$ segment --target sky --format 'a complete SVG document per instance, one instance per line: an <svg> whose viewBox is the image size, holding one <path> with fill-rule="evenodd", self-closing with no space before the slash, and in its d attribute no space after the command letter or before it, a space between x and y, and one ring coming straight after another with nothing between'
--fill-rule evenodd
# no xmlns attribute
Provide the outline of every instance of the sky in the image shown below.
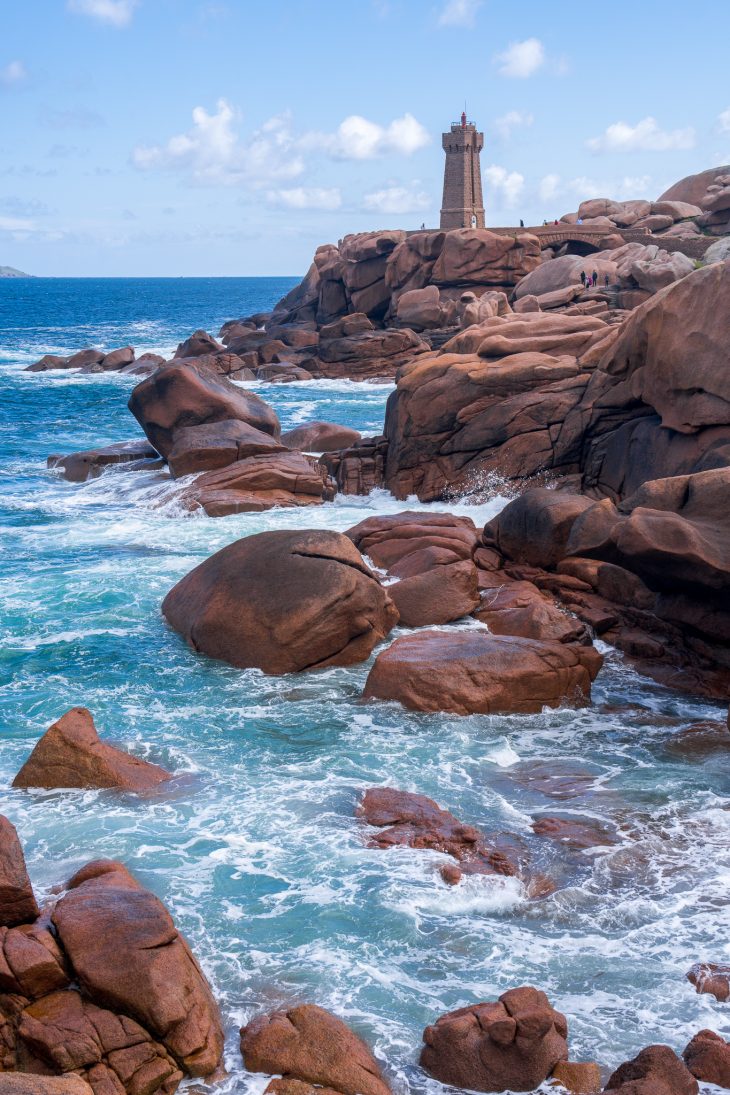
<svg viewBox="0 0 730 1095"><path fill-rule="evenodd" d="M730 161L730 82L727 77L730 3L718 0L643 0L576 3L572 0L300 0L35 0L22 4L0 0L0 262L40 276L183 276L302 275L316 247L356 231L438 225L443 173L441 135L464 109L486 135L482 164L487 225L534 224L576 209L585 197L654 198L682 176Z"/></svg>

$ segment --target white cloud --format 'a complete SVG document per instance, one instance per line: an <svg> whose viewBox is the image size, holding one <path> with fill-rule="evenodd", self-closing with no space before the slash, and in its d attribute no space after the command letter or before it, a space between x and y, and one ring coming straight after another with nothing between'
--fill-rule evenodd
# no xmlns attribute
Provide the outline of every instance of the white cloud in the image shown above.
<svg viewBox="0 0 730 1095"><path fill-rule="evenodd" d="M555 199L559 194L561 189L560 184L560 175L551 173L544 176L541 180L538 186L538 193L541 200L546 202Z"/></svg>
<svg viewBox="0 0 730 1095"><path fill-rule="evenodd" d="M127 26L131 21L134 10L139 5L139 0L68 0L68 9L73 12L89 16L109 25L119 28Z"/></svg>
<svg viewBox="0 0 730 1095"><path fill-rule="evenodd" d="M310 209L333 211L339 209L342 204L342 195L339 188L315 188L298 187L286 189L278 189L269 191L266 198L271 204L284 206L285 208L301 210Z"/></svg>
<svg viewBox="0 0 730 1095"><path fill-rule="evenodd" d="M247 182L253 186L297 177L304 171L304 161L296 149L288 116L282 115L270 119L245 142L240 139L235 128L236 112L225 99L220 99L213 114L200 105L192 111L193 126L185 133L171 137L164 145L138 146L133 150L132 158L134 165L143 170L158 169L186 171L195 182L231 185Z"/></svg>
<svg viewBox="0 0 730 1095"><path fill-rule="evenodd" d="M27 232L36 230L37 226L33 220L23 217L12 217L0 216L0 231L7 232Z"/></svg>
<svg viewBox="0 0 730 1095"><path fill-rule="evenodd" d="M165 144L136 146L132 154L132 162L140 169L178 170L187 173L194 182L228 185L247 184L254 187L297 178L305 171L305 154L319 152L340 160L369 160L389 153L409 155L430 140L429 134L412 115L406 114L383 127L360 116L350 116L343 121L334 133L308 132L298 135L293 132L291 116L284 114L271 118L257 131L244 138L238 131L239 114L227 100L220 98L213 113L198 105L192 112L193 125L187 132L173 136Z"/></svg>
<svg viewBox="0 0 730 1095"><path fill-rule="evenodd" d="M530 113L524 113L513 109L503 116L495 120L495 128L503 139L508 139L511 135L513 129L532 126L535 117Z"/></svg>
<svg viewBox="0 0 730 1095"><path fill-rule="evenodd" d="M27 78L27 72L22 61L18 60L12 60L0 70L0 85L6 87L14 87L24 82Z"/></svg>
<svg viewBox="0 0 730 1095"><path fill-rule="evenodd" d="M335 132L330 134L313 132L304 134L301 140L302 148L321 148L335 159L352 160L367 160L390 154L410 155L430 142L430 134L409 112L396 119L384 127L359 115L350 115L342 121Z"/></svg>
<svg viewBox="0 0 730 1095"><path fill-rule="evenodd" d="M363 199L364 210L386 214L404 214L414 212L421 212L431 207L431 196L418 188L419 183L414 183L411 187L392 185L366 194Z"/></svg>
<svg viewBox="0 0 730 1095"><path fill-rule="evenodd" d="M730 132L730 106L728 109L720 113L718 117L718 125L720 132Z"/></svg>
<svg viewBox="0 0 730 1095"><path fill-rule="evenodd" d="M545 64L545 52L544 47L540 40L533 37L521 42L512 42L505 51L497 55L496 59L499 63L499 73L505 77L526 78L532 75Z"/></svg>
<svg viewBox="0 0 730 1095"><path fill-rule="evenodd" d="M695 131L691 127L669 131L662 130L654 118L650 115L633 126L621 121L608 126L602 135L588 140L587 145L593 152L622 151L662 151L691 149L695 143Z"/></svg>
<svg viewBox="0 0 730 1095"><path fill-rule="evenodd" d="M439 15L437 23L441 26L451 26L470 27L474 25L478 10L482 5L482 0L447 0Z"/></svg>
<svg viewBox="0 0 730 1095"><path fill-rule="evenodd" d="M508 172L506 168L498 165L490 165L483 172L487 187L487 192L496 197L498 205L508 208L514 207L521 197L524 187L524 176L517 172ZM485 199L489 205L489 196Z"/></svg>

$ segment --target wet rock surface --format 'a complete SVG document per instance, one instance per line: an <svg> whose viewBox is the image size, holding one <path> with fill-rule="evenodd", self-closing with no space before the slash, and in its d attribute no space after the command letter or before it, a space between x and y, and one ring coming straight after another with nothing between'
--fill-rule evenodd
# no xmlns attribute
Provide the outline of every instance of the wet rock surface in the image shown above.
<svg viewBox="0 0 730 1095"><path fill-rule="evenodd" d="M557 1063L568 1058L567 1023L564 1016L553 1009L544 993L531 987L522 987L507 991L495 1002L475 1004L444 1015L424 1031L424 1043L420 1063L427 1072L443 1083L473 1091L532 1091L551 1075Z"/></svg>

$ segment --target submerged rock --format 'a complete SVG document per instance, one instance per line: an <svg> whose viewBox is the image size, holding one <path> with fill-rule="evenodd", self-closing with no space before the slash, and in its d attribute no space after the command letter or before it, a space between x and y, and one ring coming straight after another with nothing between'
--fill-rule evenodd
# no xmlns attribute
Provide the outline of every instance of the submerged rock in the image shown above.
<svg viewBox="0 0 730 1095"><path fill-rule="evenodd" d="M615 1091L620 1095L697 1095L699 1090L697 1081L688 1070L682 1060L667 1045L652 1045L642 1050L635 1058L623 1064L610 1076L605 1091Z"/></svg>
<svg viewBox="0 0 730 1095"><path fill-rule="evenodd" d="M481 630L453 631L425 631L397 639L377 657L368 677L363 695L365 699L396 700L413 711L447 711L463 715L475 713L494 714L515 712L532 713L541 711L544 706L556 707L564 703L585 707L590 701L591 682L603 662L601 656L591 647L493 635Z"/></svg>
<svg viewBox="0 0 730 1095"><path fill-rule="evenodd" d="M380 848L399 846L430 849L450 855L459 862L460 874L495 874L512 876L517 874L517 867L500 851L491 845L479 830L463 823L428 797L388 787L367 789L357 809L357 814L366 824L381 829L369 837L368 845ZM450 882L451 876L444 873L445 880Z"/></svg>
<svg viewBox="0 0 730 1095"><path fill-rule="evenodd" d="M23 851L15 828L6 817L0 814L0 928L33 922L39 914L31 882L27 872Z"/></svg>
<svg viewBox="0 0 730 1095"><path fill-rule="evenodd" d="M364 1042L339 1019L324 1009L313 1004L304 1004L255 1018L241 1029L241 1050L246 1068L250 1071L281 1075L287 1086L272 1086L273 1091L299 1095L299 1089L290 1087L288 1081L297 1080L329 1089L342 1095L390 1095L390 1090L373 1055Z"/></svg>
<svg viewBox="0 0 730 1095"><path fill-rule="evenodd" d="M568 1060L567 1022L564 1016L552 1008L546 995L537 989L525 986L504 993L494 1002L476 1004L445 1014L424 1031L424 1047L419 1060L423 1068L442 1083L467 1090L489 1092L506 1091L532 1091L551 1075L559 1061Z"/></svg>
<svg viewBox="0 0 730 1095"><path fill-rule="evenodd" d="M706 963L695 963L687 973L687 978L695 987L698 994L706 993L713 996L720 1002L730 1001L730 964Z"/></svg>
<svg viewBox="0 0 730 1095"><path fill-rule="evenodd" d="M159 766L130 755L100 740L90 711L80 706L69 710L45 732L12 782L16 788L113 788L140 793L147 792L173 777Z"/></svg>
<svg viewBox="0 0 730 1095"><path fill-rule="evenodd" d="M333 665L351 665L366 659L372 650L397 622L398 613L389 597L349 539L336 532L312 530L264 532L232 543L195 568L169 592L161 608L172 627L197 651L225 661L240 668L257 667L273 675Z"/></svg>

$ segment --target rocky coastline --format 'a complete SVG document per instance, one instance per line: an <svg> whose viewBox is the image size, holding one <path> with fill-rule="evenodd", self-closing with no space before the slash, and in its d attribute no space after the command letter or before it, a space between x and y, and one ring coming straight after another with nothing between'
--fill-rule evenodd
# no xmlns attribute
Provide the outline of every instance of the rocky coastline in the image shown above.
<svg viewBox="0 0 730 1095"><path fill-rule="evenodd" d="M83 452L48 456L48 468L74 485L107 473L158 469L164 482L179 482L178 505L204 520L277 508L327 507L339 496L386 491L405 506L395 514L370 516L342 533L308 527L305 513L295 528L247 535L211 555L168 590L160 605L163 620L199 655L275 677L363 664L374 655L360 698L367 710L384 703L447 716L526 714L567 707L586 710L607 650L618 651L638 673L686 696L712 702L717 720L695 729L730 745L730 173L724 166L680 182L654 202L588 201L560 223L606 230L589 253L579 239L554 247L528 231L372 232L319 248L305 279L269 312L230 320L216 335L196 330L169 359L124 348L41 358L29 372L114 372L139 377L127 404L142 436ZM185 1078L221 1079L224 1029L212 988L165 906L120 862L92 859L39 908L12 823L0 817L0 1089L28 1095L171 1095ZM569 1018L554 1009L544 991L518 982L500 996L434 1016L416 1053L425 1074L452 1087L476 1091L532 1091L547 1080L568 1093L615 1091L623 1095L693 1095L706 1082L730 1089L730 1042L701 1028L686 1045L650 1045L611 1073L601 1063L570 1060ZM246 1070L270 1076L269 1095L383 1095L400 1089L388 1067L346 1022L315 1003L294 1001L244 1023L238 1051ZM518 880L536 903L558 885L535 872L498 834L484 833L423 794L384 785L364 788L355 814L369 848L431 849L445 855L439 878L454 888L475 874ZM15 788L96 788L141 796L163 794L175 775L101 741L89 710L74 707L45 732L15 779ZM382 435L368 437L333 423L315 420L284 433L275 411L249 385L258 381L281 384L319 379L392 382ZM534 835L563 844L567 855L611 842L613 836L587 821L545 816L534 821ZM728 966L700 955L687 976L698 992L725 1003L730 996ZM487 498L498 486L512 498L485 526L450 511L453 498ZM688 255L699 240L708 244L701 261Z"/></svg>

